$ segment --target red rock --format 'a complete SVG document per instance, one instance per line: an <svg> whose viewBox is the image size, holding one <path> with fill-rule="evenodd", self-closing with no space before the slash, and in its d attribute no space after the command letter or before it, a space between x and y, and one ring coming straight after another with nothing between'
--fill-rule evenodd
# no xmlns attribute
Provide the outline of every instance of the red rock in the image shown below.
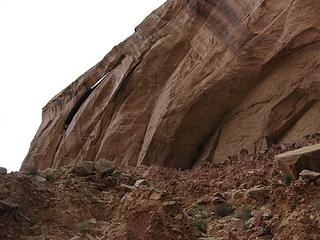
<svg viewBox="0 0 320 240"><path fill-rule="evenodd" d="M225 199L219 197L215 197L212 199L212 203L215 205L221 204L226 202Z"/></svg>
<svg viewBox="0 0 320 240"><path fill-rule="evenodd" d="M315 180L320 177L320 160L319 162L320 154L320 144L305 147L295 150L286 152L275 156L275 159L279 167L284 173L293 177L298 178L300 174L302 178L312 178L309 180Z"/></svg>
<svg viewBox="0 0 320 240"><path fill-rule="evenodd" d="M221 198L225 200L225 198L222 193L218 192L216 192L213 196L213 198L217 197Z"/></svg>
<svg viewBox="0 0 320 240"><path fill-rule="evenodd" d="M104 159L100 159L95 162L95 168L98 173L108 175L112 174L113 170L114 172L114 167L112 162Z"/></svg>
<svg viewBox="0 0 320 240"><path fill-rule="evenodd" d="M319 103L320 30L320 0L274 0L266 1L246 0L204 1L169 0L141 23L135 30L134 34L117 46L98 63L52 99L43 109L42 122L23 164L22 169L34 166L40 169L54 168L83 161L95 161L101 158L114 162L116 166L156 165L186 169L202 163L219 161L237 155L243 148L250 152L263 150L275 143L283 143L319 131L318 116Z"/></svg>
<svg viewBox="0 0 320 240"><path fill-rule="evenodd" d="M94 162L87 161L83 161L83 162L77 164L73 167L72 171L77 174L81 176L86 176L90 175L94 173L95 166Z"/></svg>
<svg viewBox="0 0 320 240"><path fill-rule="evenodd" d="M160 200L162 196L162 194L157 192L152 192L151 196L150 197L151 200Z"/></svg>

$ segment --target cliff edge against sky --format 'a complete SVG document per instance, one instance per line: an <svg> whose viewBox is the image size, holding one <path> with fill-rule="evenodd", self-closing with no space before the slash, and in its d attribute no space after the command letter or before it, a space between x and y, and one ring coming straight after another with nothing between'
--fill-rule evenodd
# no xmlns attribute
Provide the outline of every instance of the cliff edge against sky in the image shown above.
<svg viewBox="0 0 320 240"><path fill-rule="evenodd" d="M83 161L95 161L102 158L112 161L119 167L156 164L162 166L186 169L208 162L218 162L238 153L242 150L254 153L278 143L294 141L306 135L319 131L320 41L320 1L316 0L170 0L151 14L135 29L135 33L117 46L98 63L51 100L43 109L42 123L31 145L30 150L22 165L22 169L33 167L44 169L48 167L59 167Z"/></svg>

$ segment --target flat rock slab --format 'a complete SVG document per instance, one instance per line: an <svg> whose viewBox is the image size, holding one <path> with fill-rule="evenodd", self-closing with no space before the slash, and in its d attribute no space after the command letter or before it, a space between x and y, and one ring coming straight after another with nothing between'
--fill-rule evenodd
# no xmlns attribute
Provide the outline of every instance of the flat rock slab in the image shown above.
<svg viewBox="0 0 320 240"><path fill-rule="evenodd" d="M320 172L320 144L316 144L316 145L309 146L295 150L283 153L275 156L275 159L278 164L278 165L282 171L286 174L293 176L298 179L300 173L304 170L308 170L316 172Z"/></svg>
<svg viewBox="0 0 320 240"><path fill-rule="evenodd" d="M316 172L308 170L304 170L299 174L302 179L310 180L311 181L315 181L320 178L320 172Z"/></svg>

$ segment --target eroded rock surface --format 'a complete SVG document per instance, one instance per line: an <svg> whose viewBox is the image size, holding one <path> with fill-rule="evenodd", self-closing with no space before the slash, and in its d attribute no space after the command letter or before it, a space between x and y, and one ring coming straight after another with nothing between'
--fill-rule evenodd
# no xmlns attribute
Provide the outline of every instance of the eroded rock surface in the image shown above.
<svg viewBox="0 0 320 240"><path fill-rule="evenodd" d="M95 161L102 158L114 162L116 166L145 165L155 164L185 169L207 162L218 162L245 149L249 152L257 152L277 143L288 142L320 130L319 120L320 52L320 0L224 0L169 0L144 20L135 30L134 34L117 46L98 63L50 101L43 109L42 122L23 164L22 169L33 167L43 169L49 167L54 168L83 161Z"/></svg>

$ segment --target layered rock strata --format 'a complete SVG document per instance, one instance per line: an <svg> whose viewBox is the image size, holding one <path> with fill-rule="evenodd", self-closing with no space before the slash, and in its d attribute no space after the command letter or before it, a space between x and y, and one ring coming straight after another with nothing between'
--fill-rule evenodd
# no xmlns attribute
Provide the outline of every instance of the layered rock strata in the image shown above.
<svg viewBox="0 0 320 240"><path fill-rule="evenodd" d="M274 144L291 141L312 133L319 131L320 100L320 0L169 0L149 16L135 29L135 33L117 46L98 63L50 101L43 109L42 122L23 164L22 169L33 167L39 168L58 167L82 161L111 160L118 166L147 165L157 164L163 166L186 169L208 162L218 162L245 149L250 152L256 152Z"/></svg>

